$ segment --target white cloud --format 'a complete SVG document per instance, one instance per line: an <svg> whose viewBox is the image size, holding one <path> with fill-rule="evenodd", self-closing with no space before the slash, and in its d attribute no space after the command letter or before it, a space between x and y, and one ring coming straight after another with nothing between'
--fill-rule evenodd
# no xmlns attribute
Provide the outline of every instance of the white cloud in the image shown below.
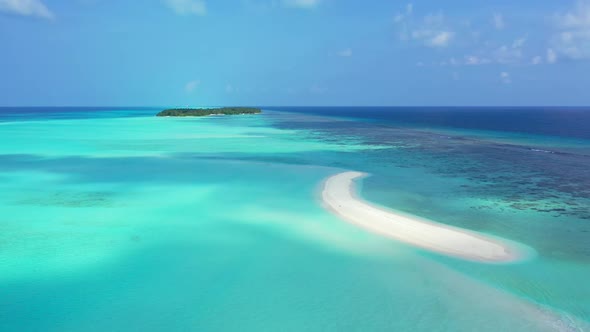
<svg viewBox="0 0 590 332"><path fill-rule="evenodd" d="M590 59L590 0L579 1L575 7L568 12L555 15L555 20L558 30L553 38L553 46L556 53L572 59Z"/></svg>
<svg viewBox="0 0 590 332"><path fill-rule="evenodd" d="M506 84L510 84L512 82L510 74L507 72L501 72L500 74L500 78L503 83Z"/></svg>
<svg viewBox="0 0 590 332"><path fill-rule="evenodd" d="M475 66L475 65L498 64L508 65L509 64L519 64L523 63L523 58L524 56L522 48L526 44L527 38L523 37L513 41L511 45L503 45L493 49L490 44L487 49L476 53L465 56L462 60L458 60L452 57L448 64L456 66L463 65Z"/></svg>
<svg viewBox="0 0 590 332"><path fill-rule="evenodd" d="M398 23L409 17L413 14L413 5L414 4L410 3L406 5L405 12L401 13L397 13L394 17L394 22L397 23Z"/></svg>
<svg viewBox="0 0 590 332"><path fill-rule="evenodd" d="M438 48L447 47L453 39L455 34L446 24L444 15L441 13L427 15L420 20L416 20L413 15L414 9L413 5L411 3L406 5L405 12L396 14L394 17L394 23L398 26L400 40L405 41L413 40L421 43L426 46Z"/></svg>
<svg viewBox="0 0 590 332"><path fill-rule="evenodd" d="M531 64L536 65L542 64L543 62L543 58L540 56L536 56L531 59Z"/></svg>
<svg viewBox="0 0 590 332"><path fill-rule="evenodd" d="M315 8L319 5L321 1L319 0L283 0L284 5L288 6L289 7L305 9L311 9Z"/></svg>
<svg viewBox="0 0 590 332"><path fill-rule="evenodd" d="M342 50L336 53L340 57L350 57L354 54L353 53L352 49L348 48L343 50Z"/></svg>
<svg viewBox="0 0 590 332"><path fill-rule="evenodd" d="M43 18L48 19L53 19L54 15L44 4L41 0L0 0L0 12L8 13L15 15L30 16Z"/></svg>
<svg viewBox="0 0 590 332"><path fill-rule="evenodd" d="M502 64L513 64L518 63L522 59L523 55L522 50L519 48L508 47L505 44L494 51L492 55L495 62Z"/></svg>
<svg viewBox="0 0 590 332"><path fill-rule="evenodd" d="M445 18L443 14L439 13L440 14L430 14L424 17L423 20L422 26L412 31L411 35L413 39L423 42L426 46L435 47L445 47L449 45L454 36L454 32L447 28L445 22Z"/></svg>
<svg viewBox="0 0 590 332"><path fill-rule="evenodd" d="M423 42L426 46L435 47L444 47L448 46L454 35L453 31L438 30L434 30L425 28L427 29L420 29L412 31L411 36L412 39Z"/></svg>
<svg viewBox="0 0 590 332"><path fill-rule="evenodd" d="M464 57L464 61L456 61L456 65L474 65L497 64L510 65L522 64L524 56L523 48L527 41L526 36L513 41L512 44L503 45L494 49L492 45L485 46L488 48L481 51L474 55L468 55Z"/></svg>
<svg viewBox="0 0 590 332"><path fill-rule="evenodd" d="M452 66L461 66L465 65L470 66L483 65L492 63L492 60L488 58L475 55L468 55L461 59L458 59L454 57L451 58L447 61L443 61L438 65L445 66L449 65Z"/></svg>
<svg viewBox="0 0 590 332"><path fill-rule="evenodd" d="M479 65L488 64L492 61L488 59L476 56L472 56L474 55L470 56L466 56L465 59L465 64L468 65Z"/></svg>
<svg viewBox="0 0 590 332"><path fill-rule="evenodd" d="M492 57L494 62L501 64L516 64L522 62L523 55L523 51L522 49L525 44L527 40L526 36L513 41L511 46L503 45L498 48L492 52Z"/></svg>
<svg viewBox="0 0 590 332"><path fill-rule="evenodd" d="M527 38L525 37L520 38L515 40L514 41L512 45L512 48L516 49L518 48L522 48L525 44L527 40Z"/></svg>
<svg viewBox="0 0 590 332"><path fill-rule="evenodd" d="M547 56L546 54L547 62L547 63L552 64L557 62L558 58L556 52L552 49L551 48L547 50Z"/></svg>
<svg viewBox="0 0 590 332"><path fill-rule="evenodd" d="M230 94L234 92L235 91L235 87L234 89L233 85L229 84L227 84L225 88L226 93L229 93Z"/></svg>
<svg viewBox="0 0 590 332"><path fill-rule="evenodd" d="M505 23L504 18L502 14L495 13L493 16L492 21L494 26L497 30L501 30L505 28Z"/></svg>
<svg viewBox="0 0 590 332"><path fill-rule="evenodd" d="M453 36L453 32L447 31L437 31L431 38L426 41L428 45L435 47L444 47L448 46L448 45L451 40Z"/></svg>
<svg viewBox="0 0 590 332"><path fill-rule="evenodd" d="M192 15L203 16L207 14L207 8L205 0L164 0L167 5L176 13L180 15Z"/></svg>
<svg viewBox="0 0 590 332"><path fill-rule="evenodd" d="M185 87L185 91L188 93L192 93L193 92L200 86L201 82L198 80L194 80L186 83Z"/></svg>
<svg viewBox="0 0 590 332"><path fill-rule="evenodd" d="M575 29L580 28L585 29L590 27L590 2L586 1L578 1L578 2L575 8L564 14L558 14L557 16L558 24L565 28L571 29Z"/></svg>

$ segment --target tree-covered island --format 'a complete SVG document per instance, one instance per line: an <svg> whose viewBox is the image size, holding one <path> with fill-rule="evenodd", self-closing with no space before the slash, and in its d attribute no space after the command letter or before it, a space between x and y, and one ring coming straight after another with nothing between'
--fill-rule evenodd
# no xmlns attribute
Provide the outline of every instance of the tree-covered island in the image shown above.
<svg viewBox="0 0 590 332"><path fill-rule="evenodd" d="M253 114L257 114L262 112L260 108L238 107L224 107L220 108L181 108L167 109L160 112L155 116L166 117L196 117L214 115L236 115Z"/></svg>

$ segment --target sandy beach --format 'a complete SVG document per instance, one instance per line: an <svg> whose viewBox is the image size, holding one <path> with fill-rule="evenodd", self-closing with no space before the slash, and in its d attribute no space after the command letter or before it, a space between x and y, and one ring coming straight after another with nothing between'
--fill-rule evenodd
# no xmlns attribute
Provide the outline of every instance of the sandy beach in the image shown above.
<svg viewBox="0 0 590 332"><path fill-rule="evenodd" d="M367 176L367 174L353 171L337 174L325 180L321 196L325 207L345 220L351 223L373 232L410 244L439 253L468 260L494 263L511 262L523 259L526 255L516 244L493 237L454 227L449 226L415 216L381 208L363 200L356 195L355 181Z"/></svg>

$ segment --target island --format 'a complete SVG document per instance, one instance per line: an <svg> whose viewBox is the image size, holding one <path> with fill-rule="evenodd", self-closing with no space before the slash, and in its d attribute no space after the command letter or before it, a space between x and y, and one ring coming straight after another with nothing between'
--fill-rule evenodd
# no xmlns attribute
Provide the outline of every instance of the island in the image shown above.
<svg viewBox="0 0 590 332"><path fill-rule="evenodd" d="M254 114L258 114L262 112L262 110L258 108L242 107L222 107L220 108L181 108L167 109L160 112L155 116L164 117L195 117L215 115L235 115Z"/></svg>

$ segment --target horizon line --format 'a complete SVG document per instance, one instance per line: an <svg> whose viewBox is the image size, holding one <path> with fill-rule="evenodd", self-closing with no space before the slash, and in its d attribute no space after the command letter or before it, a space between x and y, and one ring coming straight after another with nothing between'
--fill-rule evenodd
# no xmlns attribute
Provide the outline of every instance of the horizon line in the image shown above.
<svg viewBox="0 0 590 332"><path fill-rule="evenodd" d="M244 105L206 105L184 106L177 106L170 105L166 106L156 105L99 105L101 106L93 105L0 105L0 109L9 108L104 108L120 108L143 109L152 109L178 107L192 108L225 107L246 107L269 108L359 108L363 107L368 108L590 108L590 105L506 105L435 105L349 105L250 105L246 104Z"/></svg>

